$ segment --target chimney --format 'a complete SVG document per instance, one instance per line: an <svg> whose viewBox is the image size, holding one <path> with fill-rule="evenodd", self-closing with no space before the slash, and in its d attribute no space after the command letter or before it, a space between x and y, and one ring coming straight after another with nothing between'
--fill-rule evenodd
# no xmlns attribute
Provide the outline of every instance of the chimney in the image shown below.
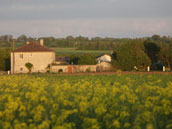
<svg viewBox="0 0 172 129"><path fill-rule="evenodd" d="M29 41L27 41L27 44L29 44Z"/></svg>
<svg viewBox="0 0 172 129"><path fill-rule="evenodd" d="M40 39L40 45L44 46L42 45L44 45L44 40L42 39Z"/></svg>

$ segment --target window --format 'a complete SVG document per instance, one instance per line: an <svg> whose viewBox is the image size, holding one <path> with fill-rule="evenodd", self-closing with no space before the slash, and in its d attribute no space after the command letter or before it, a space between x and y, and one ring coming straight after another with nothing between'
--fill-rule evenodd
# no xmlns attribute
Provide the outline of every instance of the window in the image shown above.
<svg viewBox="0 0 172 129"><path fill-rule="evenodd" d="M20 69L21 73L23 70L23 68L21 66Z"/></svg>
<svg viewBox="0 0 172 129"><path fill-rule="evenodd" d="M45 69L44 66L41 66L41 72L44 72Z"/></svg>
<svg viewBox="0 0 172 129"><path fill-rule="evenodd" d="M22 60L23 58L23 54L20 54L19 56Z"/></svg>

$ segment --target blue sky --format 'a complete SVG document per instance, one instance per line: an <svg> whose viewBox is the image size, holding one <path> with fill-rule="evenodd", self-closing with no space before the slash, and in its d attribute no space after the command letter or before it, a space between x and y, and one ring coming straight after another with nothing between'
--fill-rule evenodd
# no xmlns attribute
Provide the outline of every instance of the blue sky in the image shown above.
<svg viewBox="0 0 172 129"><path fill-rule="evenodd" d="M76 36L82 35L83 36L94 37L98 36L103 37L114 37L118 38L125 37L141 37L150 36L154 34L164 35L168 36L168 35L172 36L172 8L170 7L172 4L172 0L0 0L0 35L8 34L12 34L16 37L22 34L26 34L27 36L38 37L44 36L65 37L69 35Z"/></svg>

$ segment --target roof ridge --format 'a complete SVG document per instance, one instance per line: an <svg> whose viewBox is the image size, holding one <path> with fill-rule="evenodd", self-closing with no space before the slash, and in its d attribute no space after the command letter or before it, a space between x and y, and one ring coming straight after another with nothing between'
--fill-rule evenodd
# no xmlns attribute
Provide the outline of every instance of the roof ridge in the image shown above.
<svg viewBox="0 0 172 129"><path fill-rule="evenodd" d="M40 45L39 43L35 42L30 42L29 44L25 44L25 45L19 48L18 48L12 52L55 52L55 51L47 47L48 46Z"/></svg>

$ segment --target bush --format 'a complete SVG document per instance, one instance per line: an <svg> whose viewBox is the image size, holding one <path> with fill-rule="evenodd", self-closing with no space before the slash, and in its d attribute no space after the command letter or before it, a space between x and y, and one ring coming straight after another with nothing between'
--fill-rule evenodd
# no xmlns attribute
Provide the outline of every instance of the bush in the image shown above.
<svg viewBox="0 0 172 129"><path fill-rule="evenodd" d="M80 57L78 61L78 64L81 65L95 65L96 63L96 57L90 54L85 54L81 56Z"/></svg>
<svg viewBox="0 0 172 129"><path fill-rule="evenodd" d="M25 64L25 65L28 70L30 74L33 67L33 64L32 64L28 62L28 63Z"/></svg>

